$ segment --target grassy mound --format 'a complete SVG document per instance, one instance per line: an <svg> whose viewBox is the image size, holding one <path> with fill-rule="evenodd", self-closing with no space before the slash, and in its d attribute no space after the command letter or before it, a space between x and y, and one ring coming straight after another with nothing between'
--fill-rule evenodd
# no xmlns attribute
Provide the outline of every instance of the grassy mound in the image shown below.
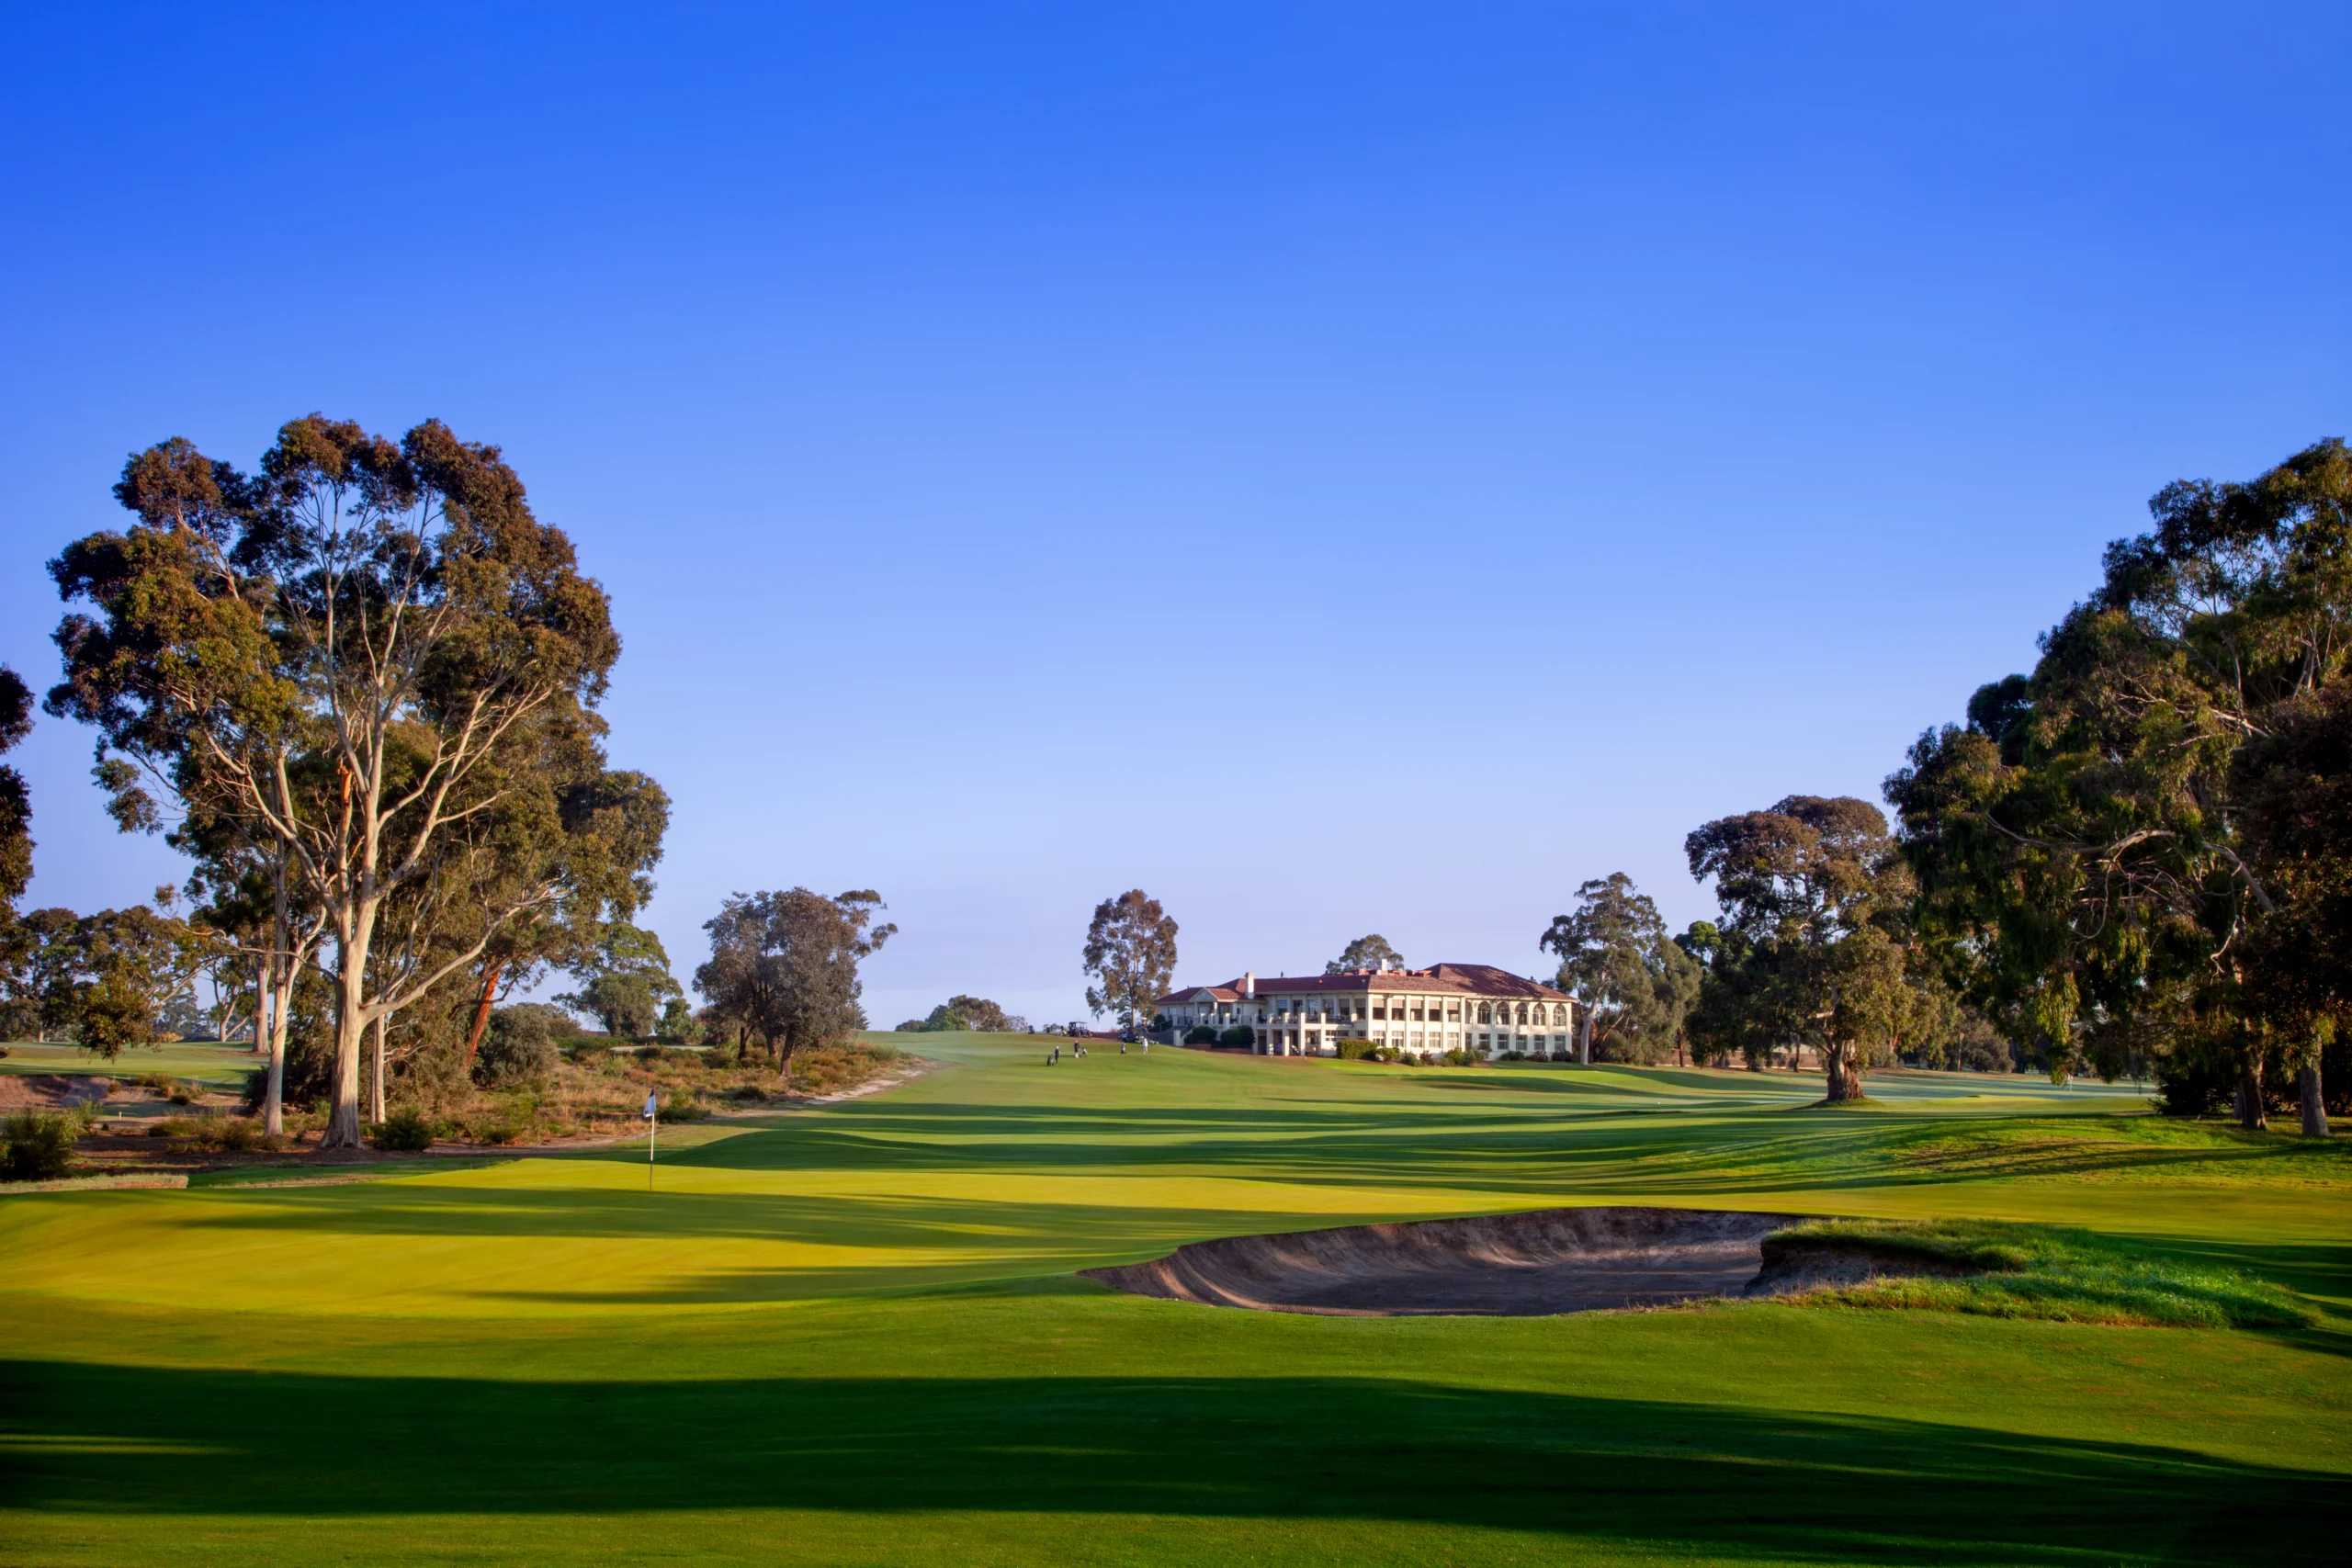
<svg viewBox="0 0 2352 1568"><path fill-rule="evenodd" d="M2079 1231L1975 1220L1825 1220L1786 1227L1764 1238L1767 1269L1781 1259L1824 1253L1925 1268L1932 1271L1817 1286L1787 1298L1804 1303L1849 1307L1947 1311L1993 1316L2120 1325L2302 1329L2318 1324L2321 1315L2290 1292L2235 1270L2199 1267L2143 1252L2123 1242Z"/></svg>

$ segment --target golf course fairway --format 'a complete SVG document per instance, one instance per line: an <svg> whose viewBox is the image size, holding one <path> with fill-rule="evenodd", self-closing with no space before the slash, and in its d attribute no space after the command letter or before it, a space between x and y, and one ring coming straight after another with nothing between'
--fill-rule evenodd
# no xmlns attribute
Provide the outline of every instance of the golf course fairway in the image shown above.
<svg viewBox="0 0 2352 1568"><path fill-rule="evenodd" d="M1505 1066L1453 1070L1102 1048L1051 1066L1031 1039L922 1035L937 1070L888 1093L815 1110L664 1129L656 1168L637 1144L492 1161L386 1160L368 1180L21 1194L0 1200L0 1280L10 1339L0 1383L0 1560L11 1564L243 1563L2288 1563L2352 1560L2352 1167L2345 1145L2160 1122L2133 1090L1949 1073L1879 1077L1868 1109L1819 1111L1816 1076ZM1587 1203L1671 1205L1876 1218L1979 1218L2067 1226L2195 1268L2237 1269L2300 1293L2318 1325L2288 1331L2154 1327L1760 1302L1556 1317L1317 1317L1118 1295L1074 1274L1223 1235Z"/></svg>

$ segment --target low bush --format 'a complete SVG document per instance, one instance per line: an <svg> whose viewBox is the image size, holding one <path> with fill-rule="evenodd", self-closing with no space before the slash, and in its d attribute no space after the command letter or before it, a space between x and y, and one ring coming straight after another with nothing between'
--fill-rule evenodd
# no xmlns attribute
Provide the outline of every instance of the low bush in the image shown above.
<svg viewBox="0 0 2352 1568"><path fill-rule="evenodd" d="M1212 1025L1203 1024L1192 1027L1183 1036L1183 1043L1187 1044L1214 1044L1219 1040L1219 1031Z"/></svg>
<svg viewBox="0 0 2352 1568"><path fill-rule="evenodd" d="M1476 1058L1473 1053L1465 1049L1457 1048L1444 1052L1442 1059L1446 1066L1465 1066L1476 1065Z"/></svg>
<svg viewBox="0 0 2352 1568"><path fill-rule="evenodd" d="M2162 1115L2181 1118L2195 1118L2213 1113L2233 1103L2240 1075L2234 1066L2210 1061L2190 1059L2170 1061L2157 1068L2155 1107Z"/></svg>
<svg viewBox="0 0 2352 1568"><path fill-rule="evenodd" d="M166 1137L203 1149L222 1152L243 1152L259 1149L277 1150L288 1145L288 1138L268 1134L258 1122L238 1114L165 1118L148 1126L146 1135Z"/></svg>
<svg viewBox="0 0 2352 1568"><path fill-rule="evenodd" d="M1346 1060L1375 1059L1374 1053L1378 1049L1370 1039L1342 1039L1337 1043L1337 1052L1340 1059Z"/></svg>
<svg viewBox="0 0 2352 1568"><path fill-rule="evenodd" d="M368 1128L369 1141L379 1150L405 1152L423 1152L431 1148L439 1131L432 1119L417 1107L404 1106L391 1111L384 1121Z"/></svg>
<svg viewBox="0 0 2352 1568"><path fill-rule="evenodd" d="M1256 1043L1256 1032L1251 1027L1243 1024L1226 1028L1218 1037L1217 1043L1226 1047L1252 1048Z"/></svg>
<svg viewBox="0 0 2352 1568"><path fill-rule="evenodd" d="M674 1091L660 1101L659 1113L660 1120L666 1122L697 1121L709 1118L710 1111L696 1096Z"/></svg>
<svg viewBox="0 0 2352 1568"><path fill-rule="evenodd" d="M602 1045L580 1044L572 1047L569 1054L571 1060L583 1069L594 1071L603 1068L612 1057L609 1048Z"/></svg>
<svg viewBox="0 0 2352 1568"><path fill-rule="evenodd" d="M469 1119L458 1129L465 1141L502 1147L520 1141L531 1131L528 1122L503 1111Z"/></svg>
<svg viewBox="0 0 2352 1568"><path fill-rule="evenodd" d="M80 1127L74 1117L24 1110L0 1121L0 1180L16 1181L56 1179L69 1174L74 1163L74 1143Z"/></svg>
<svg viewBox="0 0 2352 1568"><path fill-rule="evenodd" d="M645 1068L655 1068L670 1061L689 1059L699 1063L699 1054L689 1052L670 1052L658 1043L639 1047L635 1054L635 1065Z"/></svg>

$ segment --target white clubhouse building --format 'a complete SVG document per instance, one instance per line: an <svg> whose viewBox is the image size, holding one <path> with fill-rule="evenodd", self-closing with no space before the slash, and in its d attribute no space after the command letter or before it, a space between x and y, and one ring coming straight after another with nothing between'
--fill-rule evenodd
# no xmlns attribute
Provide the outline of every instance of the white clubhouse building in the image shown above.
<svg viewBox="0 0 2352 1568"><path fill-rule="evenodd" d="M1582 1004L1560 990L1487 964L1440 964L1427 969L1379 969L1306 976L1242 977L1224 985L1176 989L1156 1004L1178 1038L1197 1026L1252 1028L1257 1055L1335 1055L1342 1039L1363 1039L1421 1056L1459 1049L1487 1057L1515 1051L1529 1055L1566 1055L1575 1053Z"/></svg>

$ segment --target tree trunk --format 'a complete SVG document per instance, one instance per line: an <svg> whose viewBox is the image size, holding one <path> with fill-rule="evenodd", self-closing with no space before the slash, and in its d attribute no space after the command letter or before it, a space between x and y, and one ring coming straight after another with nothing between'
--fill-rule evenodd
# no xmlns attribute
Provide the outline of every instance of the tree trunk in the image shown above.
<svg viewBox="0 0 2352 1568"><path fill-rule="evenodd" d="M1863 1098L1858 1072L1852 1054L1841 1047L1824 1047L1820 1054L1826 1071L1827 1087L1826 1099L1832 1104Z"/></svg>
<svg viewBox="0 0 2352 1568"><path fill-rule="evenodd" d="M274 1135L283 1134L283 1090L285 1051L288 1033L290 996L298 969L289 947L288 899L283 854L273 864L272 946L263 969L268 1012L268 1063L264 1110L265 1132Z"/></svg>
<svg viewBox="0 0 2352 1568"><path fill-rule="evenodd" d="M492 1013L496 987L506 963L505 958L493 958L485 963L481 987L465 1044L463 1055L464 1069L469 1079L479 1045Z"/></svg>
<svg viewBox="0 0 2352 1568"><path fill-rule="evenodd" d="M2321 1070L2318 1061L2305 1062L2299 1072L2299 1088L2301 1134L2308 1136L2324 1137L2329 1136L2329 1126L2324 1107Z"/></svg>
<svg viewBox="0 0 2352 1568"><path fill-rule="evenodd" d="M370 1121L379 1123L385 1120L387 1110L386 1067L386 1041L390 1014L380 1014L374 1020L371 1062Z"/></svg>
<svg viewBox="0 0 2352 1568"><path fill-rule="evenodd" d="M321 1147L354 1150L364 1145L358 1103L363 1035L369 1021L365 1006L365 979L375 911L372 902L338 932L337 1036L334 1103Z"/></svg>
<svg viewBox="0 0 2352 1568"><path fill-rule="evenodd" d="M256 989L254 1011L254 1052L257 1055L266 1055L269 1050L265 1020L271 966L267 959L264 959L257 964L256 976Z"/></svg>
<svg viewBox="0 0 2352 1568"><path fill-rule="evenodd" d="M2236 1113L2242 1126L2251 1130L2266 1130L2267 1125L2261 1078L2261 1061L2258 1055L2249 1054L2243 1066L2236 1095Z"/></svg>

